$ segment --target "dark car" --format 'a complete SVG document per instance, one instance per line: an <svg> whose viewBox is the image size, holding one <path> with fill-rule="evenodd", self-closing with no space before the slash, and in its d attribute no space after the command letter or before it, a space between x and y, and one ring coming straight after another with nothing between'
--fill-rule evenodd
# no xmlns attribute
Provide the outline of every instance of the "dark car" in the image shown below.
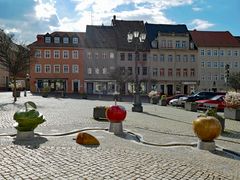
<svg viewBox="0 0 240 180"><path fill-rule="evenodd" d="M199 92L194 94L190 96L188 96L188 99L187 97L186 102L194 102L198 100L200 100L209 99L217 95L224 95L227 93L221 92L214 92L202 91L204 92Z"/></svg>

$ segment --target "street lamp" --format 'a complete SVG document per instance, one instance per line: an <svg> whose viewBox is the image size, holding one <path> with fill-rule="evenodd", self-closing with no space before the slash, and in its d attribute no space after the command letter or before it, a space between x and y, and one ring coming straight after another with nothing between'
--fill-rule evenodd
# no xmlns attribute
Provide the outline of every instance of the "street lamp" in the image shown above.
<svg viewBox="0 0 240 180"><path fill-rule="evenodd" d="M134 103L132 109L133 112L143 112L143 109L141 101L140 92L140 85L138 77L138 70L137 61L140 60L136 58L140 56L138 56L138 44L143 43L145 41L146 37L146 33L141 33L138 31L132 31L134 32L129 32L127 36L128 43L134 43L135 45L135 86L134 99Z"/></svg>
<svg viewBox="0 0 240 180"><path fill-rule="evenodd" d="M27 89L27 84L29 80L30 76L29 78L29 74L26 74L25 81L25 85L24 94L25 98L27 95L27 91L26 93Z"/></svg>

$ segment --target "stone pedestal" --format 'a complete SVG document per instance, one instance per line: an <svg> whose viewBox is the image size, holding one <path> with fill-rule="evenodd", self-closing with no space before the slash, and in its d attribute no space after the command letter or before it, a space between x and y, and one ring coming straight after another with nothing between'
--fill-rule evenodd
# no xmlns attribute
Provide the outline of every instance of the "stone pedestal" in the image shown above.
<svg viewBox="0 0 240 180"><path fill-rule="evenodd" d="M240 109L228 108L224 108L224 117L227 119L231 119L235 120L240 121Z"/></svg>
<svg viewBox="0 0 240 180"><path fill-rule="evenodd" d="M22 141L26 140L24 141L28 140L32 140L34 137L34 131L17 131L16 141L17 140L21 140L19 141L24 140Z"/></svg>
<svg viewBox="0 0 240 180"><path fill-rule="evenodd" d="M207 141L198 140L197 147L198 149L203 150L214 151L216 149L215 142L214 141L206 142Z"/></svg>
<svg viewBox="0 0 240 180"><path fill-rule="evenodd" d="M123 134L123 127L122 122L118 123L116 123L110 122L109 131L109 132L113 132L115 135L119 135Z"/></svg>

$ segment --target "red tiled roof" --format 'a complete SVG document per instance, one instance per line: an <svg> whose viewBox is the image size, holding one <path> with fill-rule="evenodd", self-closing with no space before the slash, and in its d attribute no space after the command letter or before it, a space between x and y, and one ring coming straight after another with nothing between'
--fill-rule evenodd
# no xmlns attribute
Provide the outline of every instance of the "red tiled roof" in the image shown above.
<svg viewBox="0 0 240 180"><path fill-rule="evenodd" d="M195 31L190 31L190 33L194 42L197 46L198 47L240 47L240 43L234 38L230 32L226 31L199 31L193 30Z"/></svg>

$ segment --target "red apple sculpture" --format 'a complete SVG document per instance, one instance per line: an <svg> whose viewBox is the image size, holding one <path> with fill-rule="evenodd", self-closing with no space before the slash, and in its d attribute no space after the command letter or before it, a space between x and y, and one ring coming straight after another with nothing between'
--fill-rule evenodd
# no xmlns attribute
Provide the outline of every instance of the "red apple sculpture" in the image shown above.
<svg viewBox="0 0 240 180"><path fill-rule="evenodd" d="M115 123L119 123L121 122L125 119L126 115L126 111L124 107L122 107L124 106L114 105L112 106L108 108L107 108L106 112L106 116L109 121Z"/></svg>
<svg viewBox="0 0 240 180"><path fill-rule="evenodd" d="M109 132L113 132L116 135L122 135L123 133L122 121L125 119L126 115L126 111L124 107L122 106L116 105L114 105L107 108L106 112L106 116L109 121L110 121Z"/></svg>

